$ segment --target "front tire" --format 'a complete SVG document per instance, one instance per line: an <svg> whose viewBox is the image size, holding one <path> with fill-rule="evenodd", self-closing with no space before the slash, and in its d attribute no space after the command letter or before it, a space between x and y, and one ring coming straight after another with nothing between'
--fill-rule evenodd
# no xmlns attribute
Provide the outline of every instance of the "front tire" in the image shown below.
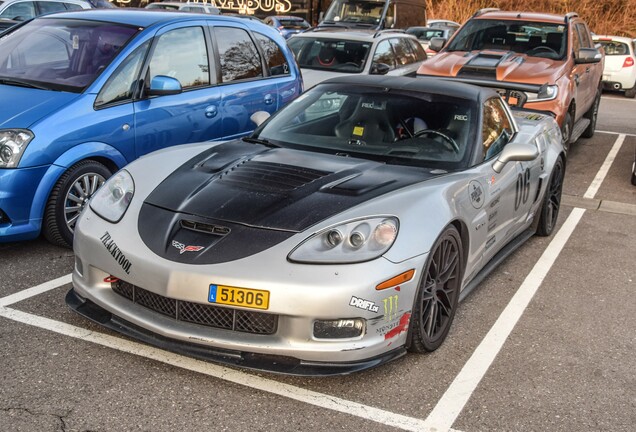
<svg viewBox="0 0 636 432"><path fill-rule="evenodd" d="M567 155L571 142L571 138L573 127L573 119L570 112L567 112L564 121L563 125L561 129L562 135L562 143L565 154Z"/></svg>
<svg viewBox="0 0 636 432"><path fill-rule="evenodd" d="M597 93L593 104L585 115L585 118L589 119L590 123L581 136L585 138L592 138L594 135L597 121L598 113L601 97L601 90L599 89Z"/></svg>
<svg viewBox="0 0 636 432"><path fill-rule="evenodd" d="M84 160L70 167L60 178L53 188L46 206L43 224L43 234L48 241L56 245L68 248L72 248L73 233L76 222L89 199L111 174L110 170L101 163L90 160Z"/></svg>
<svg viewBox="0 0 636 432"><path fill-rule="evenodd" d="M443 343L450 329L457 308L463 272L462 249L462 242L459 233L455 227L449 225L439 237L432 248L426 263L423 269L410 323L407 346L410 351L420 353L435 351Z"/></svg>
<svg viewBox="0 0 636 432"><path fill-rule="evenodd" d="M543 201L540 212L540 217L537 229L536 234L540 236L549 236L553 232L558 217L560 206L564 174L564 165L563 160L559 157L555 164L551 174L550 179Z"/></svg>

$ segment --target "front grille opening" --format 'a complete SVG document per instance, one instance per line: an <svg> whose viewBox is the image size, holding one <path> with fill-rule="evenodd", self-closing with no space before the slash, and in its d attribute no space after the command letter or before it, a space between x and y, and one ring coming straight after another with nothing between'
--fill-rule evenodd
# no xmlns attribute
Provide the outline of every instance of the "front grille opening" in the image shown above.
<svg viewBox="0 0 636 432"><path fill-rule="evenodd" d="M230 229L223 226L204 223L188 220L181 220L180 223L181 227L188 230L209 234L222 235L222 236L226 235L230 233Z"/></svg>
<svg viewBox="0 0 636 432"><path fill-rule="evenodd" d="M11 222L11 221L6 213L0 209L0 224L10 224Z"/></svg>
<svg viewBox="0 0 636 432"><path fill-rule="evenodd" d="M121 280L110 283L114 292L143 307L176 320L211 327L246 333L269 335L277 333L278 315L259 312L247 311L178 300L162 296Z"/></svg>

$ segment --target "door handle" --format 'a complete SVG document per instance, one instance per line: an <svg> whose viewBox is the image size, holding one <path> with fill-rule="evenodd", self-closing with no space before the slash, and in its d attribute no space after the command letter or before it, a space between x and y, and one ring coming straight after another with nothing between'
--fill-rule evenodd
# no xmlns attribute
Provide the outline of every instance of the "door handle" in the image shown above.
<svg viewBox="0 0 636 432"><path fill-rule="evenodd" d="M205 115L207 118L211 118L215 117L218 113L218 110L216 106L212 105L210 106L208 106L205 110Z"/></svg>
<svg viewBox="0 0 636 432"><path fill-rule="evenodd" d="M267 105L271 105L274 101L274 99L272 95L270 94L266 94L264 98L264 103Z"/></svg>

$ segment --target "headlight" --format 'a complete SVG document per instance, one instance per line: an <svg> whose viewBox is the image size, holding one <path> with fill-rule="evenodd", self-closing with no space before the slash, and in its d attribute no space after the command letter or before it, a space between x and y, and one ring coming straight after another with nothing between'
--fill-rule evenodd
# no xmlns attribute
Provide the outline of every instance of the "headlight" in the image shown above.
<svg viewBox="0 0 636 432"><path fill-rule="evenodd" d="M289 254L288 259L293 262L312 263L336 263L340 264L362 262L374 259L385 253L392 245L397 237L398 229L398 220L394 217L379 216L351 221L325 229L313 235L301 243Z"/></svg>
<svg viewBox="0 0 636 432"><path fill-rule="evenodd" d="M33 133L28 130L20 129L9 129L7 130L0 130L0 168L12 168L17 167L22 155L28 144L34 137Z"/></svg>
<svg viewBox="0 0 636 432"><path fill-rule="evenodd" d="M90 206L93 211L105 220L115 223L119 222L125 213L134 195L134 182L131 175L125 170L121 170L110 178L93 196L90 201Z"/></svg>
<svg viewBox="0 0 636 432"><path fill-rule="evenodd" d="M550 100L555 99L558 93L558 85L549 85L545 84L540 87L538 94L531 93L527 93L528 99L529 102L546 101Z"/></svg>

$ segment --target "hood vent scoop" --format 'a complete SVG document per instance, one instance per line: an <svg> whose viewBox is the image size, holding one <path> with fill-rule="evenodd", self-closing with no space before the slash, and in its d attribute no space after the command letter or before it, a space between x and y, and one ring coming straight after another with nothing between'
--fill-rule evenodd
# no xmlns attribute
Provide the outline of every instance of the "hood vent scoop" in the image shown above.
<svg viewBox="0 0 636 432"><path fill-rule="evenodd" d="M288 192L306 185L329 174L329 172L321 171L308 168L268 162L250 160L244 163L240 164L225 172L220 176L219 180L227 184L245 188L274 193L279 192Z"/></svg>

